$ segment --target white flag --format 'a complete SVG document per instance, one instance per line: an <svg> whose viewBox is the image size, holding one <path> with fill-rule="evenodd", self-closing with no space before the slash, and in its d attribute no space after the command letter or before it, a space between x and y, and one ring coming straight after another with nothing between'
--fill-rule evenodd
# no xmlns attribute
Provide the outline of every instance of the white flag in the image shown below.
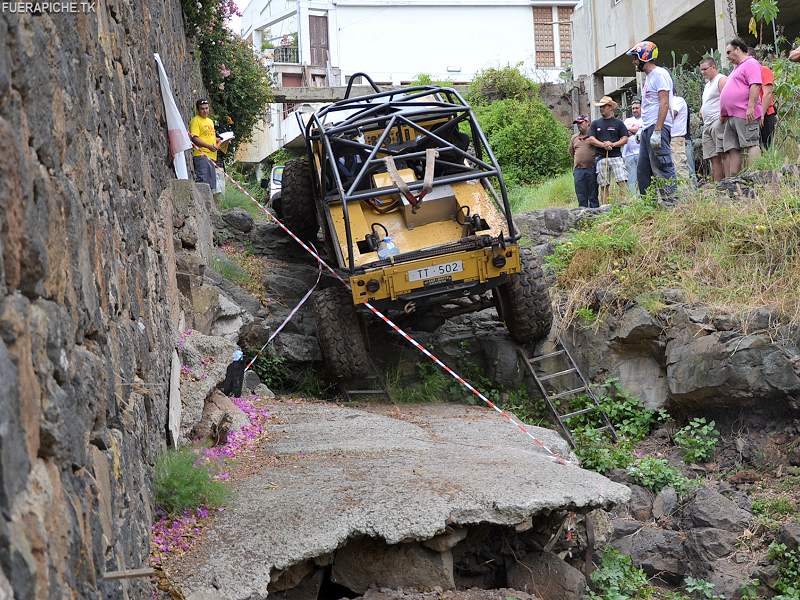
<svg viewBox="0 0 800 600"><path fill-rule="evenodd" d="M183 119L175 103L167 76L158 52L154 56L158 66L160 84L167 122L170 153L173 157L174 168L178 179L188 179L188 172L185 157L183 151L191 149L192 145Z"/></svg>

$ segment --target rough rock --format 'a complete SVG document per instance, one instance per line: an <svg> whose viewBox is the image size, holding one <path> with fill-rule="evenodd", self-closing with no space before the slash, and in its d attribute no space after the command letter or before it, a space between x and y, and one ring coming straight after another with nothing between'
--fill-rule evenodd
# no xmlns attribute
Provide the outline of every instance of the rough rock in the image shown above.
<svg viewBox="0 0 800 600"><path fill-rule="evenodd" d="M699 559L708 563L727 556L733 552L738 536L736 533L720 529L703 527L693 529L688 532L687 547L690 552Z"/></svg>
<svg viewBox="0 0 800 600"><path fill-rule="evenodd" d="M325 572L323 569L317 569L300 581L293 587L284 591L276 592L270 590L269 597L273 600L306 600L318 598Z"/></svg>
<svg viewBox="0 0 800 600"><path fill-rule="evenodd" d="M368 412L326 404L296 403L267 406L276 419L268 449L279 459L240 484L235 499L207 530L190 564L176 565L175 574L184 592L214 591L217 583L221 600L265 594L272 569L284 569L309 557L334 552L355 538L368 536L392 545L411 540L427 540L452 529L483 522L512 528L530 516L544 515L563 507L580 513L628 501L629 491L597 474L553 461L548 454L487 409L457 405L395 406L371 405ZM531 427L531 433L566 456L569 448L554 431ZM250 534L232 539L227 532L234 528Z"/></svg>
<svg viewBox="0 0 800 600"><path fill-rule="evenodd" d="M243 233L247 233L253 229L254 223L253 217L245 210L237 207L222 213L221 217L224 222L231 227L236 230Z"/></svg>
<svg viewBox="0 0 800 600"><path fill-rule="evenodd" d="M638 485L630 485L631 493L631 498L628 505L629 511L634 518L639 521L647 521L652 517L653 499L654 497L652 492Z"/></svg>
<svg viewBox="0 0 800 600"><path fill-rule="evenodd" d="M692 500L685 509L685 513L690 521L697 527L705 527L721 529L733 532L741 532L747 527L752 518L750 513L741 509L738 505L718 492L706 487L702 487L697 492Z"/></svg>
<svg viewBox="0 0 800 600"><path fill-rule="evenodd" d="M615 377L624 389L643 399L647 407L693 412L714 410L753 409L776 412L785 411L789 405L789 399L800 395L800 375L794 367L800 352L796 344L777 346L764 334L743 335L738 329L744 326L728 315L716 315L708 308L684 304L682 298L669 299L664 291L664 308L656 314L650 314L641 306L633 305L620 315L609 314L594 328L571 327L563 337L579 364L591 379ZM756 310L747 323L748 327L775 324L775 314Z"/></svg>
<svg viewBox="0 0 800 600"><path fill-rule="evenodd" d="M635 533L615 541L611 544L622 552L631 556L634 565L642 568L650 575L658 574L668 580L678 580L687 572L688 564L684 543L685 537L683 533L658 528L644 527Z"/></svg>
<svg viewBox="0 0 800 600"><path fill-rule="evenodd" d="M467 537L468 531L465 527L461 529L454 529L431 539L423 541L422 545L437 552L445 552L450 550L457 544L462 541Z"/></svg>
<svg viewBox="0 0 800 600"><path fill-rule="evenodd" d="M691 339L676 338L668 342L666 351L667 371L671 400L674 405L689 409L700 406L731 409L732 404L742 407L750 407L783 401L789 396L800 393L800 380L789 357L767 337L758 335L741 336L730 332L716 332Z"/></svg>
<svg viewBox="0 0 800 600"><path fill-rule="evenodd" d="M318 363L322 361L321 351L316 337L292 333L281 332L274 340L274 351L290 362L304 364Z"/></svg>
<svg viewBox="0 0 800 600"><path fill-rule="evenodd" d="M182 365L181 378L181 432L182 440L189 440L191 433L201 420L207 396L225 379L226 370L232 359L236 344L224 338L207 336L197 332L193 332L183 337L183 346L180 351Z"/></svg>
<svg viewBox="0 0 800 600"><path fill-rule="evenodd" d="M792 523L784 523L779 529L776 536L776 541L785 545L791 549L800 547L800 524L794 522Z"/></svg>
<svg viewBox="0 0 800 600"><path fill-rule="evenodd" d="M612 526L611 540L616 540L633 534L640 530L644 525L643 523L634 519L626 518L617 518L612 520L611 524Z"/></svg>
<svg viewBox="0 0 800 600"><path fill-rule="evenodd" d="M582 573L555 555L549 552L534 552L521 557L507 569L507 585L513 588L535 594L549 600L578 600L584 597L586 589L586 580Z"/></svg>
<svg viewBox="0 0 800 600"><path fill-rule="evenodd" d="M331 580L361 594L371 587L384 587L388 588L411 587L426 591L437 589L453 589L455 585L453 577L453 557L449 551L441 552L432 551L416 543L406 543L387 545L381 541L363 537L349 542L336 552L331 574Z"/></svg>
<svg viewBox="0 0 800 600"><path fill-rule="evenodd" d="M378 589L369 589L362 597L362 600L510 600L538 600L538 597L521 591L507 588L491 589L472 588L468 589L450 590L427 592L420 592L416 590L400 589L401 590Z"/></svg>
<svg viewBox="0 0 800 600"><path fill-rule="evenodd" d="M259 377L252 369L245 372L243 382L243 389L252 392L262 384Z"/></svg>
<svg viewBox="0 0 800 600"><path fill-rule="evenodd" d="M214 389L206 399L200 421L191 432L191 439L211 439L214 445L223 445L227 440L227 435L232 432L237 431L249 423L249 419L243 411L238 407L224 394L219 389Z"/></svg>
<svg viewBox="0 0 800 600"><path fill-rule="evenodd" d="M671 487L666 487L657 494L653 502L652 509L653 517L656 519L660 519L663 517L672 515L676 510L678 506L678 496L676 490Z"/></svg>

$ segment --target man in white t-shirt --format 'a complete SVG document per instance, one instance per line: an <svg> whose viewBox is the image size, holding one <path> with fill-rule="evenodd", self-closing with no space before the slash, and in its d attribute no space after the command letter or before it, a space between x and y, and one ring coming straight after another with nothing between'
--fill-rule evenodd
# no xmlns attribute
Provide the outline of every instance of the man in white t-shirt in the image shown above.
<svg viewBox="0 0 800 600"><path fill-rule="evenodd" d="M702 142L703 146L703 160L710 160L713 180L719 183L724 177L724 168L725 156L723 144L723 137L724 125L720 119L720 101L721 91L727 82L727 77L719 73L716 61L712 56L704 56L699 65L700 71L706 81L702 97L702 104L700 110L703 126Z"/></svg>
<svg viewBox="0 0 800 600"><path fill-rule="evenodd" d="M672 114L670 110L670 102L672 97L673 83L668 71L655 63L658 53L657 45L649 41L643 41L625 53L633 58L633 62L637 69L646 74L642 98L642 116L643 122L640 138L640 150L637 173L640 194L645 194L653 179L661 202L666 205L673 205L677 199L675 172L672 156L671 143Z"/></svg>
<svg viewBox="0 0 800 600"><path fill-rule="evenodd" d="M624 162L628 175L628 182L629 192L633 195L638 194L638 178L637 174L640 145L637 135L639 133L643 123L641 116L641 103L637 98L631 104L632 116L625 119L624 122L629 134L627 143L623 149L623 156Z"/></svg>
<svg viewBox="0 0 800 600"><path fill-rule="evenodd" d="M688 106L684 98L673 94L670 107L673 118L673 123L671 131L671 146L676 173L677 177L684 182L688 181L692 182L693 164L690 168L689 157L689 152L688 144L691 143L688 133Z"/></svg>

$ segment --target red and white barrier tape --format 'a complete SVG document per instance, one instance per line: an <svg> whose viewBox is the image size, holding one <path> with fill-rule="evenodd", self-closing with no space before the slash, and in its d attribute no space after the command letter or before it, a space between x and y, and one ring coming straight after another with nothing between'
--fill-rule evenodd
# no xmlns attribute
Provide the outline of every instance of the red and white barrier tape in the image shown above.
<svg viewBox="0 0 800 600"><path fill-rule="evenodd" d="M543 441L532 435L526 426L514 415L500 408L488 398L444 363L376 308L367 302L363 304L367 308L399 334L460 384L528 437L532 443L544 450L549 458L560 464L576 464L568 458L564 458L546 445ZM311 247L294 234L287 226L259 202L237 182L225 172L225 176L239 191L244 194L295 241L317 260L321 268L325 268L349 290L351 286ZM310 289L307 295L311 295Z"/></svg>

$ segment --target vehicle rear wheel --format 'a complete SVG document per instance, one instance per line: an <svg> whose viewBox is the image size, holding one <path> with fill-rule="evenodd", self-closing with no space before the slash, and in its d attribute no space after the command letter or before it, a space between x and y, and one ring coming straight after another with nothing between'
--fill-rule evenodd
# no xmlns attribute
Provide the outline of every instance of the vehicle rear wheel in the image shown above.
<svg viewBox="0 0 800 600"><path fill-rule="evenodd" d="M317 221L312 181L312 175L307 158L290 159L286 164L283 173L280 204L280 211L283 216L282 220L290 230L303 240L313 240L316 236L319 227Z"/></svg>
<svg viewBox="0 0 800 600"><path fill-rule="evenodd" d="M521 272L510 275L510 281L496 288L496 300L498 301L500 317L505 323L512 338L520 344L534 344L548 335L552 324L552 310L547 286L539 257L524 247L521 251Z"/></svg>
<svg viewBox="0 0 800 600"><path fill-rule="evenodd" d="M366 377L370 374L369 359L357 312L351 294L347 288L338 284L318 291L314 298L314 310L316 319L318 339L324 360L332 375L345 379Z"/></svg>

